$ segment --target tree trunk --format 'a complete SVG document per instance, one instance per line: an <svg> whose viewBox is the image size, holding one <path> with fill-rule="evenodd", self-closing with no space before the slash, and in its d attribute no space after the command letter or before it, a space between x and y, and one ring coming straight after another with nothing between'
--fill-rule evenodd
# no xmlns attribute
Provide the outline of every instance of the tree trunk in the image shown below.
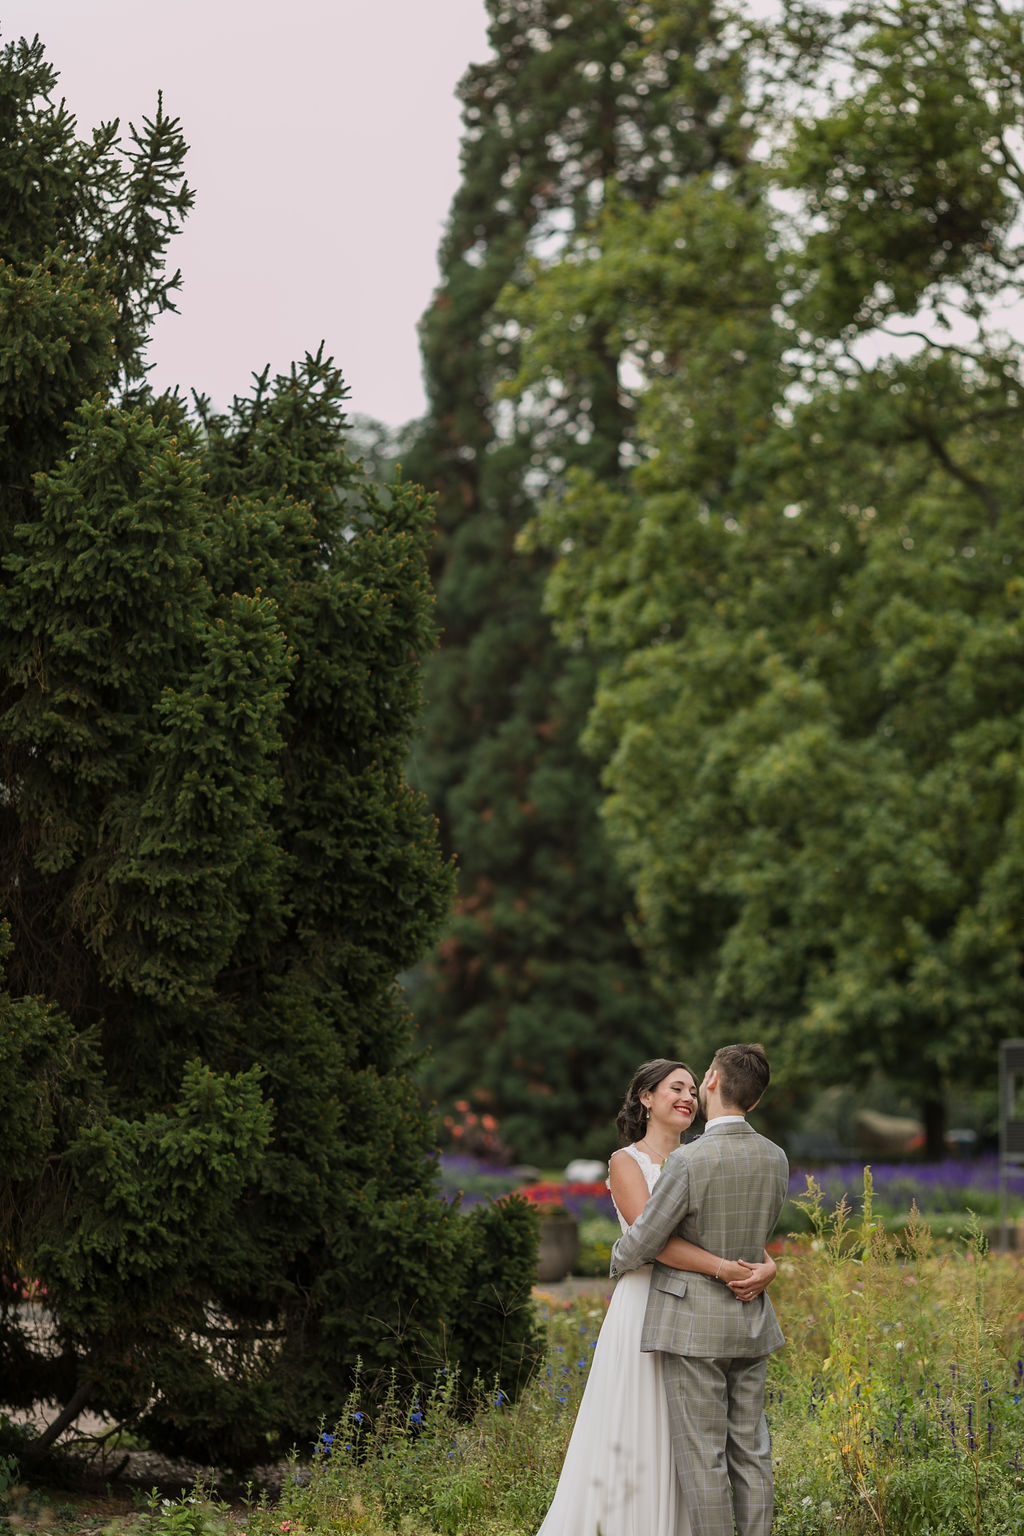
<svg viewBox="0 0 1024 1536"><path fill-rule="evenodd" d="M946 1112L944 1100L939 1096L926 1095L921 1104L921 1117L924 1125L925 1139L925 1155L930 1160L938 1160L945 1156L947 1151L945 1139L946 1123Z"/></svg>
<svg viewBox="0 0 1024 1536"><path fill-rule="evenodd" d="M93 1391L94 1383L87 1379L81 1382L71 1398L58 1416L36 1440L26 1447L22 1453L28 1461L41 1458L55 1442L63 1431L79 1417Z"/></svg>

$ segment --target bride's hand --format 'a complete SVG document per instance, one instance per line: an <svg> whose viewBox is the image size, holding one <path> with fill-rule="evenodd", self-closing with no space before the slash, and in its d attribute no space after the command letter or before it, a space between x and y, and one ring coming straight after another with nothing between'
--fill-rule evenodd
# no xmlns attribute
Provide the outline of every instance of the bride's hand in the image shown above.
<svg viewBox="0 0 1024 1536"><path fill-rule="evenodd" d="M743 1272L741 1276L727 1282L734 1295L742 1301L752 1300L759 1296L777 1275L777 1267L773 1259L768 1258L765 1262L752 1265L741 1260L736 1262Z"/></svg>
<svg viewBox="0 0 1024 1536"><path fill-rule="evenodd" d="M731 1289L738 1285L745 1285L749 1279L748 1272L749 1267L742 1261L723 1260L719 1268L719 1272L715 1277Z"/></svg>

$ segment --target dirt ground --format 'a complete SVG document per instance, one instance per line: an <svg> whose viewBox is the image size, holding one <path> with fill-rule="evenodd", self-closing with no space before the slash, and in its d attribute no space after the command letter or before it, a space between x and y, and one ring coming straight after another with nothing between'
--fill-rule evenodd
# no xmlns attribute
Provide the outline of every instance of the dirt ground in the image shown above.
<svg viewBox="0 0 1024 1536"><path fill-rule="evenodd" d="M0 1527L27 1536L103 1536L125 1526L138 1510L132 1493L127 1489L101 1494L88 1494L76 1491L49 1489L19 1489L11 1492L7 1497L4 1516L0 1518Z"/></svg>
<svg viewBox="0 0 1024 1536"><path fill-rule="evenodd" d="M7 1494L0 1529L26 1536L114 1536L145 1508L151 1495L175 1500L199 1481L206 1487L215 1487L219 1497L238 1513L239 1528L244 1529L246 1488L237 1479L223 1474L218 1469L181 1461L173 1461L150 1452L131 1452L106 1459L68 1463L65 1474L39 1481L31 1481ZM259 1469L251 1477L256 1495L262 1486L272 1496L279 1487L284 1467Z"/></svg>

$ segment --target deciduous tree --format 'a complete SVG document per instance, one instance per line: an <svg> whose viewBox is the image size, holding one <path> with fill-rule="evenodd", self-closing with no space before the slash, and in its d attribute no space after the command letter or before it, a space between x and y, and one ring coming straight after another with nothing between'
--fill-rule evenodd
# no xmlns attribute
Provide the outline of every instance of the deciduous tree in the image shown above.
<svg viewBox="0 0 1024 1536"><path fill-rule="evenodd" d="M555 315L614 314L639 355L643 459L624 493L580 472L541 520L541 537L562 554L547 588L564 639L591 647L603 665L587 740L604 767L607 827L637 895L645 939L696 1032L760 1035L793 1087L883 1068L921 1103L932 1151L941 1147L943 1103L954 1086L991 1077L993 1041L1014 1029L1020 1006L1022 932L1017 900L1021 694L1017 681L1021 391L1019 347L999 335L996 299L1019 296L1021 15L998 7L902 3L849 9L790 4L757 69L777 81L782 112L758 124L771 157L730 186L709 182L650 212L610 208L590 259L541 276L525 301L525 384L556 371Z"/></svg>

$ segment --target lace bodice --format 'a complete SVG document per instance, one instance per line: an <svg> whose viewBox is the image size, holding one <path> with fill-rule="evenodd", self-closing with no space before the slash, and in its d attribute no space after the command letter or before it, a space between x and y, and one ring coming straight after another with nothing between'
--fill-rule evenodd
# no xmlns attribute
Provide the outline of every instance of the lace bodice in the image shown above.
<svg viewBox="0 0 1024 1536"><path fill-rule="evenodd" d="M622 1149L634 1159L640 1168L648 1188L649 1194L653 1189L661 1171L661 1166L657 1163L644 1151L635 1145L631 1144ZM623 1233L627 1230L628 1224L616 1206L616 1211ZM605 1182L611 1189L609 1177Z"/></svg>

